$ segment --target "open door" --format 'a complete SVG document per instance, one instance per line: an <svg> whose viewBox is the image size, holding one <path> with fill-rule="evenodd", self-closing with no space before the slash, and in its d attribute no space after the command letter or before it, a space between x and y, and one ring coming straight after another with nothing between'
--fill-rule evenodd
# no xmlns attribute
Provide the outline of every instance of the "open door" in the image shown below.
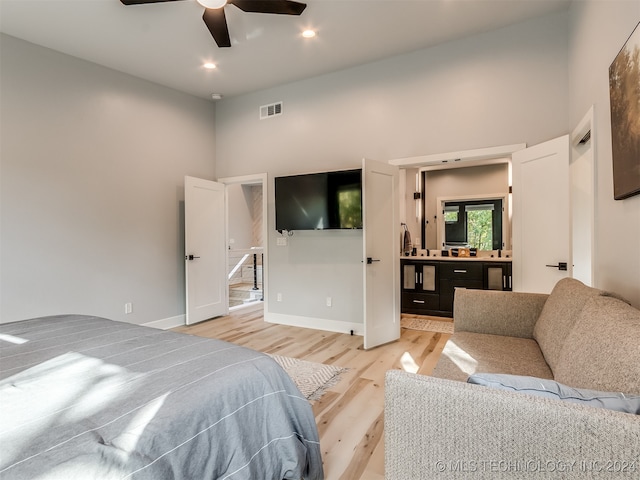
<svg viewBox="0 0 640 480"><path fill-rule="evenodd" d="M399 277L400 269L399 254L400 250L399 239L399 176L398 167L365 159L363 159L363 260L364 294L364 348L368 349L396 340L400 337L400 290Z"/></svg>
<svg viewBox="0 0 640 480"><path fill-rule="evenodd" d="M187 176L185 180L185 263L186 293L186 325L228 314L226 260L225 205L225 186L220 183Z"/></svg>
<svg viewBox="0 0 640 480"><path fill-rule="evenodd" d="M513 290L523 292L550 293L557 281L572 274L569 162L569 136L567 135L513 153L513 203L514 207L513 220Z"/></svg>

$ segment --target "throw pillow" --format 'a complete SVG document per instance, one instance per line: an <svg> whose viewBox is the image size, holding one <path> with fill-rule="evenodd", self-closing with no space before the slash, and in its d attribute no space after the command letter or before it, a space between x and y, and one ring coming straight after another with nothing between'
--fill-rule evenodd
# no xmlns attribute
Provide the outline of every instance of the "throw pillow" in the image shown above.
<svg viewBox="0 0 640 480"><path fill-rule="evenodd" d="M470 376L466 382L504 390L515 391L533 395L565 401L584 405L640 415L640 396L634 395L627 395L616 392L606 392L575 388L561 384L553 380L539 378L535 377L500 374L477 373Z"/></svg>

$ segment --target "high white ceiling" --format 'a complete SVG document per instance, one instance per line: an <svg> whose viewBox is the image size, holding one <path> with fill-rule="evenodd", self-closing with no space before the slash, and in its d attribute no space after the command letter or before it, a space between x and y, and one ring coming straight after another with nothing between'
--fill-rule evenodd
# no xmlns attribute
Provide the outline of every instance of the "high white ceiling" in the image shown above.
<svg viewBox="0 0 640 480"><path fill-rule="evenodd" d="M200 97L210 98L213 92L229 97L331 72L506 26L531 18L568 9L571 0L307 0L307 8L300 17L293 16L246 13L231 4L225 7L232 44L232 48L218 48L202 20L203 7L193 0L126 6L118 0L0 0L0 29L3 33ZM317 29L317 37L303 40L300 33L307 28ZM209 71L201 67L204 61L216 62L217 69Z"/></svg>

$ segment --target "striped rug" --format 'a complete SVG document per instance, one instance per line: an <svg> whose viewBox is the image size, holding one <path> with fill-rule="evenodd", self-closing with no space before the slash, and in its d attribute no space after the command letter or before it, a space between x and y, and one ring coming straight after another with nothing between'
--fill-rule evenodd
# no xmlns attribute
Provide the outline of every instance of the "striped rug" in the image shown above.
<svg viewBox="0 0 640 480"><path fill-rule="evenodd" d="M287 357L275 355L271 355L274 360L281 365L286 372L292 379L302 394L310 401L318 401L328 388L337 384L340 379L340 375L348 370L348 368L339 367Z"/></svg>
<svg viewBox="0 0 640 480"><path fill-rule="evenodd" d="M454 326L453 322L447 321L441 321L411 317L401 317L401 327L407 329L452 334L454 331Z"/></svg>

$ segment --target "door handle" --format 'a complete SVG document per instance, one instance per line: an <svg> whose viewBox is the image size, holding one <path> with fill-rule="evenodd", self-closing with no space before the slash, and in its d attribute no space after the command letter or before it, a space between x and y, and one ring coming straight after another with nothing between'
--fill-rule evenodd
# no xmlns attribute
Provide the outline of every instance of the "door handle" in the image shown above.
<svg viewBox="0 0 640 480"><path fill-rule="evenodd" d="M198 256L190 255L185 255L185 260L190 260L190 261L201 257Z"/></svg>
<svg viewBox="0 0 640 480"><path fill-rule="evenodd" d="M380 259L374 259L371 257L367 257L367 262L365 263L370 264L372 264L374 262L380 262Z"/></svg>
<svg viewBox="0 0 640 480"><path fill-rule="evenodd" d="M561 271L566 271L568 270L567 266L567 262L558 262L558 264L556 265L545 265L546 267L557 268Z"/></svg>

